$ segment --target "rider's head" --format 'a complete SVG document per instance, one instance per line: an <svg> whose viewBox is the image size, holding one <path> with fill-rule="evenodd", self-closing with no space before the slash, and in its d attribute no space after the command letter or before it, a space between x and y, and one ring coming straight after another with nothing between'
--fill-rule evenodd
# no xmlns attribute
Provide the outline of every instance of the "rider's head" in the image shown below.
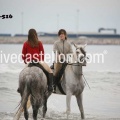
<svg viewBox="0 0 120 120"><path fill-rule="evenodd" d="M28 32L28 41L31 46L31 47L35 47L38 46L38 38L37 33L35 29L30 29Z"/></svg>
<svg viewBox="0 0 120 120"><path fill-rule="evenodd" d="M58 32L58 36L59 36L61 40L67 40L67 33L64 29L60 29Z"/></svg>

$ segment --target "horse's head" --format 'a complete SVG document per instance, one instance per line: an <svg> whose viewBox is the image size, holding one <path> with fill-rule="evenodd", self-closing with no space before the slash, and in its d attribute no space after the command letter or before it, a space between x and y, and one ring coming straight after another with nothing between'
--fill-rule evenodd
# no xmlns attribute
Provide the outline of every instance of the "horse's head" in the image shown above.
<svg viewBox="0 0 120 120"><path fill-rule="evenodd" d="M75 52L76 58L77 56L77 61L76 62L82 63L85 59L86 55L85 46L86 48L87 44L83 45L76 45L74 42L73 44L76 49Z"/></svg>

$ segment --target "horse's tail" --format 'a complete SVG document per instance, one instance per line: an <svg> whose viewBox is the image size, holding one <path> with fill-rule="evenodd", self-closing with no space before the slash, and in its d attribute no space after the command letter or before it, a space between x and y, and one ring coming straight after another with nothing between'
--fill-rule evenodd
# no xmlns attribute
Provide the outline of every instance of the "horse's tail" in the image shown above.
<svg viewBox="0 0 120 120"><path fill-rule="evenodd" d="M24 110L23 109L26 104L27 104L28 98L30 94L30 76L26 76L25 82L26 80L26 82L24 90L20 104L18 110L15 115L14 119L12 120L19 120L19 119L21 115Z"/></svg>

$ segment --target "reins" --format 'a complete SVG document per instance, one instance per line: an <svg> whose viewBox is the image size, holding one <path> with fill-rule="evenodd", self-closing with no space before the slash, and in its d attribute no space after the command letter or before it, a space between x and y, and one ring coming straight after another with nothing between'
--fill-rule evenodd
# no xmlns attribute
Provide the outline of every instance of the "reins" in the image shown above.
<svg viewBox="0 0 120 120"><path fill-rule="evenodd" d="M85 83L86 86L86 83L89 88L90 89L91 89L83 73L81 75L83 76ZM80 64L78 63L67 63L67 65L80 66Z"/></svg>
<svg viewBox="0 0 120 120"><path fill-rule="evenodd" d="M81 65L78 63L67 63L67 65L79 66Z"/></svg>
<svg viewBox="0 0 120 120"><path fill-rule="evenodd" d="M86 83L89 88L90 89L91 89L86 79L85 78L84 74L82 74L85 82L85 85Z"/></svg>

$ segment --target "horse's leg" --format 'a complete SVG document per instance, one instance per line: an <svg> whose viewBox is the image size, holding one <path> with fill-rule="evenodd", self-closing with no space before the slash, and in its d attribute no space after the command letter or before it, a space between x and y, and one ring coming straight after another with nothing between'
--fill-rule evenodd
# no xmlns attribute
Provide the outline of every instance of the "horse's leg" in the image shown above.
<svg viewBox="0 0 120 120"><path fill-rule="evenodd" d="M20 104L23 104L24 114L25 119L28 120L29 116L29 114L27 108L27 104L29 93L28 89L27 88L26 86L24 92L25 93L21 93L22 97L22 103Z"/></svg>
<svg viewBox="0 0 120 120"><path fill-rule="evenodd" d="M33 110L33 119L36 120L37 120L37 116L39 107L38 105L34 105L32 106Z"/></svg>
<svg viewBox="0 0 120 120"><path fill-rule="evenodd" d="M70 110L70 105L72 93L69 91L68 91L66 95L66 101L67 109L66 107L67 118L70 113L71 109Z"/></svg>
<svg viewBox="0 0 120 120"><path fill-rule="evenodd" d="M45 96L43 103L43 118L45 118L45 116L47 109L47 98Z"/></svg>
<svg viewBox="0 0 120 120"><path fill-rule="evenodd" d="M82 92L81 94L76 96L77 101L79 109L81 113L81 118L84 119L85 118L84 113L83 105L82 100Z"/></svg>
<svg viewBox="0 0 120 120"><path fill-rule="evenodd" d="M31 101L33 112L33 119L36 120L37 120L37 116L39 107L40 107L40 103L39 102L34 99L36 98L31 97Z"/></svg>
<svg viewBox="0 0 120 120"><path fill-rule="evenodd" d="M24 116L26 120L28 120L29 114L27 108L27 102L28 98L25 102L23 109L24 107Z"/></svg>
<svg viewBox="0 0 120 120"><path fill-rule="evenodd" d="M47 111L47 101L49 97L51 94L51 92L46 92L45 94L44 92L43 105L43 110L42 108L43 112L43 117L44 119Z"/></svg>

